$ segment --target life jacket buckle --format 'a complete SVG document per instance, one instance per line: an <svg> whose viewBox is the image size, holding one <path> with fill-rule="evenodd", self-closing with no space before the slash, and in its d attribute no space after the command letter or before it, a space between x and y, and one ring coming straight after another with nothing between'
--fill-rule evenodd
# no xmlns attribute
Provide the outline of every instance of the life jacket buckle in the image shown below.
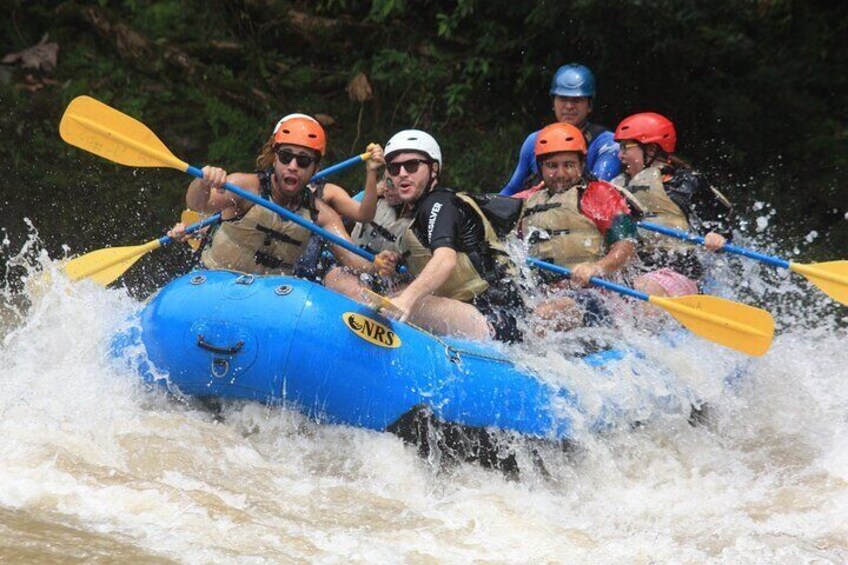
<svg viewBox="0 0 848 565"><path fill-rule="evenodd" d="M546 230L540 229L534 229L528 238L528 245L535 245L542 241L550 241L552 238L550 234Z"/></svg>

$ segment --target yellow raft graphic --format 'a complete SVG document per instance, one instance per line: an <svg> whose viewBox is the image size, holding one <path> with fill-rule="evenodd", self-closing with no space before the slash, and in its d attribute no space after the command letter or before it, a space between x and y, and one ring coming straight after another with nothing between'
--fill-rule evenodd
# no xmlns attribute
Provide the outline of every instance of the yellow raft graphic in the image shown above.
<svg viewBox="0 0 848 565"><path fill-rule="evenodd" d="M396 348L400 347L402 343L400 337L390 328L366 316L351 312L345 312L342 316L342 320L349 329L358 336L372 344L387 348Z"/></svg>

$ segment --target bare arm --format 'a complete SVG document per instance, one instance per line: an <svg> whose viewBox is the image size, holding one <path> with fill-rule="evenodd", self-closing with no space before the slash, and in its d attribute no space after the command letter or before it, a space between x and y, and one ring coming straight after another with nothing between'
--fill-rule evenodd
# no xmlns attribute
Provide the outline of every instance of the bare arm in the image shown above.
<svg viewBox="0 0 848 565"><path fill-rule="evenodd" d="M377 171L369 168L366 173L366 179L364 195L358 210L359 217L354 219L361 223L367 223L372 221L375 217L378 199L378 193L377 188L378 178Z"/></svg>
<svg viewBox="0 0 848 565"><path fill-rule="evenodd" d="M339 215L361 223L369 223L373 218L373 212L370 218L363 219L363 208L365 201L364 197L362 203L355 201L342 187L332 184L327 184L324 186L322 199ZM374 200L374 212L376 212L376 197Z"/></svg>
<svg viewBox="0 0 848 565"><path fill-rule="evenodd" d="M371 154L366 164L366 178L364 196L361 202L357 202L343 189L337 185L327 184L324 188L324 199L336 212L342 216L361 223L367 223L372 221L376 213L378 198L377 186L378 182L378 171L385 164L382 147L377 144L370 144L366 149Z"/></svg>
<svg viewBox="0 0 848 565"><path fill-rule="evenodd" d="M342 238L354 245L339 215L328 203L317 200L316 202L319 213L317 220L317 224L321 227L337 236ZM331 250L334 255L340 264L351 268L360 272L376 272L376 266L372 263L353 253L337 245L331 245Z"/></svg>
<svg viewBox="0 0 848 565"><path fill-rule="evenodd" d="M223 188L224 183L228 182L255 193L258 193L258 182L254 174L235 173L228 175L223 169L207 166L202 169L205 176L201 179L196 179L191 182L186 193L186 204L189 209L204 213L214 213L229 208L233 208L237 214L243 213L253 205L249 202Z"/></svg>
<svg viewBox="0 0 848 565"><path fill-rule="evenodd" d="M385 166L385 161L382 147L377 144L371 144L366 148L371 155L366 164L366 178L364 196L359 207L359 218L352 218L362 223L367 223L372 221L376 213L377 205L379 196L377 186L379 181L378 174L381 167Z"/></svg>
<svg viewBox="0 0 848 565"><path fill-rule="evenodd" d="M613 273L618 271L630 260L635 256L636 244L631 240L620 240L612 245L610 250L604 258L596 262L602 269L604 274Z"/></svg>
<svg viewBox="0 0 848 565"><path fill-rule="evenodd" d="M619 271L635 254L636 244L630 240L620 240L613 244L607 254L601 259L595 262L581 263L575 266L572 270L572 275L571 279L576 283L582 286L588 286L590 277L601 276Z"/></svg>

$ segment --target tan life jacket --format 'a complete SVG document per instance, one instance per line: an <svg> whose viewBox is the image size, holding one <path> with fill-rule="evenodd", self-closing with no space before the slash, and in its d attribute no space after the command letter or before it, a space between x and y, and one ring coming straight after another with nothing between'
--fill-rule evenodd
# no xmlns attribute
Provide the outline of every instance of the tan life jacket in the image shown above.
<svg viewBox="0 0 848 565"><path fill-rule="evenodd" d="M414 218L400 215L397 208L389 205L384 198L379 198L374 219L368 224L357 223L352 232L351 237L355 244L372 254L376 254L384 250L389 250L400 254L399 240L412 222Z"/></svg>
<svg viewBox="0 0 848 565"><path fill-rule="evenodd" d="M254 204L244 215L237 219L223 222L214 234L209 245L204 249L201 255L202 264L207 268L237 271L252 274L291 274L297 260L305 250L311 231L258 204ZM313 196L305 193L301 206L293 212L311 222L315 213ZM270 199L270 186L262 182L265 199Z"/></svg>
<svg viewBox="0 0 848 565"><path fill-rule="evenodd" d="M522 227L525 240L529 243L531 256L569 268L583 262L592 262L601 259L605 253L604 238L596 224L580 212L579 205L580 192L576 186L568 190L551 195L549 191L544 189L531 196L526 202Z"/></svg>
<svg viewBox="0 0 848 565"><path fill-rule="evenodd" d="M510 259L504 246L498 241L494 228L474 200L464 193L456 193L457 197L470 206L483 222L486 252L492 254L496 265L494 273L479 273L467 253L457 252L457 264L447 280L435 291L434 295L458 300L464 302L469 302L486 291L492 282L502 278L517 275L517 269ZM432 252L419 240L410 224L400 241L401 252L405 257L407 267L414 276L420 275L432 257Z"/></svg>
<svg viewBox="0 0 848 565"><path fill-rule="evenodd" d="M641 171L628 180L627 175L623 173L612 179L612 183L626 188L638 202L644 214L644 219L652 223L685 232L692 231L686 214L668 195L664 187L663 174L659 166L651 166ZM677 239L639 228L640 242L639 251L650 253L657 250L681 252L691 249L692 245Z"/></svg>

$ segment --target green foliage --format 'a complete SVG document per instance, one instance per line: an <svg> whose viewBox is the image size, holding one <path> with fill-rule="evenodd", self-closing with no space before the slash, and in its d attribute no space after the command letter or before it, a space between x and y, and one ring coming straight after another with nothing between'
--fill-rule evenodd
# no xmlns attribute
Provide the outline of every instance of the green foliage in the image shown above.
<svg viewBox="0 0 848 565"><path fill-rule="evenodd" d="M70 194L75 187L92 187L91 201L101 205L66 222L89 222L89 237L97 238L98 222L112 223L109 203L158 206L156 213L138 219L168 223L180 205L185 182L163 173L163 185L139 195L137 179L125 170L100 163L67 148L55 135L62 108L77 94L91 94L144 120L187 160L249 170L272 121L290 110L329 114L337 123L329 129L329 161L348 157L352 145L384 140L399 128L417 126L432 130L444 147L449 181L459 188L497 190L510 176L523 137L553 119L547 92L552 73L561 64L580 60L595 70L599 85L592 118L611 127L628 114L650 109L670 115L678 127L681 152L716 178L756 178L745 187L719 182L735 201L767 200L806 219L845 234L830 210L848 211L848 196L843 189L848 156L844 108L848 106L848 46L848 6L825 2L698 0L589 0L522 2L511 0L274 0L208 3L197 0L121 0L80 3L10 1L10 17L0 19L0 46L4 55L36 44L45 32L61 45L57 70L46 73L3 67L0 159L5 181L0 181L0 202L7 202L21 182L48 191L76 213ZM124 54L114 25L106 34L84 16L83 9L100 7L106 17L143 37L148 54L137 59ZM343 87L357 71L366 73L375 97L362 107L350 101ZM20 87L27 74L56 81L32 93ZM344 181L356 187L362 175L351 173Z"/></svg>
<svg viewBox="0 0 848 565"><path fill-rule="evenodd" d="M136 30L147 35L154 40L161 37L176 37L185 36L193 21L192 12L186 11L184 3L177 0L158 0L151 2L146 2L132 8L134 15L132 19Z"/></svg>
<svg viewBox="0 0 848 565"><path fill-rule="evenodd" d="M405 0L373 0L371 4L371 9L369 17L375 21L380 22L384 21L392 15L401 14L404 12L406 3Z"/></svg>
<svg viewBox="0 0 848 565"><path fill-rule="evenodd" d="M455 33L462 23L463 19L470 15L474 12L474 0L459 0L455 8L450 13L440 12L436 14L437 30L437 35L447 39L451 38Z"/></svg>
<svg viewBox="0 0 848 565"><path fill-rule="evenodd" d="M209 138L212 140L208 147L208 162L215 163L234 164L238 162L243 163L250 148L256 145L256 129L252 120L241 110L216 98L204 98L204 112Z"/></svg>

